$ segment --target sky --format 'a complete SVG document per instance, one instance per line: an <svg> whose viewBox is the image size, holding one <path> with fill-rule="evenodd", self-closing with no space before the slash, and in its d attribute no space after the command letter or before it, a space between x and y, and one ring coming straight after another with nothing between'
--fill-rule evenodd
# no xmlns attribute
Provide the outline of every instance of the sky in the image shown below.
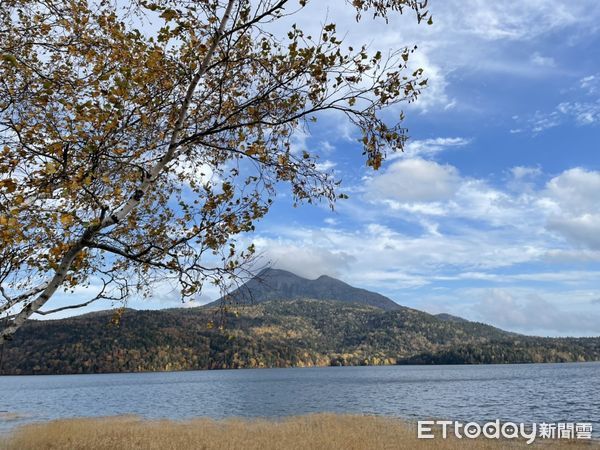
<svg viewBox="0 0 600 450"><path fill-rule="evenodd" d="M411 63L424 69L430 85L415 104L401 105L410 137L404 153L391 155L378 172L366 167L355 130L338 118L324 116L317 124L296 136L294 146L320 154L323 167L334 171L349 199L338 203L333 213L325 204L295 208L285 189L280 192L273 208L248 239L254 241L265 262L311 279L326 274L355 286L382 293L401 304L433 313L445 312L517 332L546 336L600 336L600 1L529 0L525 2L502 0L429 0L434 25L418 25L412 16L395 16L388 22L366 20L358 25L351 10L343 1L315 1L293 20L309 29L325 22L337 22L338 34L347 29L346 43L365 43L383 51L417 44ZM156 299L149 304L132 300L129 306L142 309L179 306L178 298L170 289L157 289ZM219 293L208 290L196 304L217 298ZM392 109L388 117L398 116L399 108Z"/></svg>

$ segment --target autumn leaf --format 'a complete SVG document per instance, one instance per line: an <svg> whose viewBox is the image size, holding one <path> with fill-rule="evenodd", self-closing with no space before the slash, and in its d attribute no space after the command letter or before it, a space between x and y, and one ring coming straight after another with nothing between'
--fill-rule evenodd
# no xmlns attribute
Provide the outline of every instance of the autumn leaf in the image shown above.
<svg viewBox="0 0 600 450"><path fill-rule="evenodd" d="M73 216L72 215L67 213L68 214L62 214L60 217L61 224L65 227L68 227L73 224L74 220Z"/></svg>

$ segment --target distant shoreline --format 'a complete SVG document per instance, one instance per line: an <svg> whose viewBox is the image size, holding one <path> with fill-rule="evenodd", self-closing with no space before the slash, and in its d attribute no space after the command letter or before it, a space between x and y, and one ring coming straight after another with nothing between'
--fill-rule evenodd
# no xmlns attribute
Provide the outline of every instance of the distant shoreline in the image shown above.
<svg viewBox="0 0 600 450"><path fill-rule="evenodd" d="M508 363L465 363L455 364L433 363L410 364L410 363L366 365L323 365L301 366L273 367L256 367L222 368L190 369L164 370L132 371L101 372L89 373L56 373L50 374L38 373L16 374L5 374L0 371L0 378L4 377L49 376L107 375L122 374L150 374L155 373L159 374L170 373L203 372L237 371L252 370L296 369L324 369L328 368L361 367L369 367L367 368L396 366L403 367L450 367L454 366L458 367L469 366L499 366L504 367L513 365L518 366L541 364L544 365L564 365L587 364L595 364L600 363L600 360L592 361L574 361L552 362L530 362Z"/></svg>
<svg viewBox="0 0 600 450"><path fill-rule="evenodd" d="M564 365L587 364L595 364L600 363L600 360L592 361L574 361L552 362L529 362L507 363L461 363L457 364L433 363L427 363L415 364L407 363L391 364L337 365L288 366L284 367L250 367L228 368L185 369L169 370L126 371L105 372L83 373L43 374L43 373L13 374L5 374L0 371L0 377L43 376L66 376L89 375L140 374L150 374L155 373L159 374L170 373L203 372L237 371L256 370L293 369L325 369L330 368L335 369L340 368L351 367L355 368L360 367L368 368L397 366L402 367L446 367L483 366L487 367L492 366L498 366L502 367L511 366L520 366L541 364L542 365Z"/></svg>

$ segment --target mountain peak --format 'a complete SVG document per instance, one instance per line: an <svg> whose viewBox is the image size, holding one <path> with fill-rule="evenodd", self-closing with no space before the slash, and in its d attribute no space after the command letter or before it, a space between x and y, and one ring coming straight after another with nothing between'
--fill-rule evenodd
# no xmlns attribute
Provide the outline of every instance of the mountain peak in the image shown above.
<svg viewBox="0 0 600 450"><path fill-rule="evenodd" d="M322 275L317 278L319 280L323 279L326 280L330 280L341 281L327 275Z"/></svg>
<svg viewBox="0 0 600 450"><path fill-rule="evenodd" d="M285 270L272 268L265 268L246 283L228 294L227 300L240 304L251 304L274 300L288 301L301 299L332 300L354 303L360 303L380 308L386 310L398 309L403 308L390 299L380 294L362 289L353 287L342 281L324 274L313 280L301 277L291 272ZM208 305L214 306L224 300L220 299Z"/></svg>
<svg viewBox="0 0 600 450"><path fill-rule="evenodd" d="M265 268L259 272L257 276L266 276L281 275L292 276L300 278L299 276L291 272L282 269L278 269L270 267Z"/></svg>

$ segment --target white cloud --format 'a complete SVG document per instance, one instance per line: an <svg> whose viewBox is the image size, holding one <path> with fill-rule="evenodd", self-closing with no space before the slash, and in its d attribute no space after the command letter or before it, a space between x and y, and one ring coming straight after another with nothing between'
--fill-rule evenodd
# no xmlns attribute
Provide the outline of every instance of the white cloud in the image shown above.
<svg viewBox="0 0 600 450"><path fill-rule="evenodd" d="M395 153L389 156L388 160L392 160L400 157L411 158L418 156L422 157L435 155L451 148L463 147L469 144L472 140L460 137L440 137L436 138L419 140L409 140L405 147L404 152L400 153Z"/></svg>
<svg viewBox="0 0 600 450"><path fill-rule="evenodd" d="M593 102L562 102L557 107L557 111L565 116L573 118L578 125L591 125L600 122L600 100Z"/></svg>
<svg viewBox="0 0 600 450"><path fill-rule="evenodd" d="M548 249L543 256L542 261L551 264L557 263L562 264L579 264L583 263L590 264L600 261L600 251L587 248L571 247L567 248L560 248Z"/></svg>
<svg viewBox="0 0 600 450"><path fill-rule="evenodd" d="M487 323L507 330L531 335L550 336L600 336L600 303L595 303L599 294L598 289L579 289L575 287L565 290L539 284L533 288L516 285L497 287L472 287L449 289L428 290L417 302L408 304L435 314L443 312L450 313L471 320ZM406 296L406 302L411 296Z"/></svg>
<svg viewBox="0 0 600 450"><path fill-rule="evenodd" d="M439 108L445 110L453 109L457 104L457 99L449 97L447 76L450 69L445 69L433 61L434 56L429 54L426 45L410 56L410 69L415 70L421 67L424 71L424 77L427 78L427 86L422 92L416 102L411 104L410 107L425 112Z"/></svg>
<svg viewBox="0 0 600 450"><path fill-rule="evenodd" d="M583 214L593 212L600 213L600 203L597 198L600 192L600 172L596 171L591 171L581 168L574 168L565 171L559 175L551 179L547 184L545 194L562 211L569 214Z"/></svg>
<svg viewBox="0 0 600 450"><path fill-rule="evenodd" d="M504 187L492 187L486 180L462 177L455 167L415 158L393 161L385 171L367 179L363 188L364 196L343 211L362 223L373 221L383 222L392 218L419 225L422 236L403 236L390 230L378 232L380 236L394 237L390 246L415 255L419 262L410 260L408 267L426 267L430 264L452 267L455 263L464 271L470 268L509 266L525 262L546 264L584 262L600 262L600 203L596 200L600 189L600 172L576 168L566 170L539 187L533 181L544 177L540 167L513 167ZM479 249L474 255L470 252L469 245ZM420 249L412 248L411 243L419 242Z"/></svg>
<svg viewBox="0 0 600 450"><path fill-rule="evenodd" d="M507 182L507 189L515 193L522 193L533 194L535 187L535 181L541 177L542 171L540 167L515 166L509 170L510 176Z"/></svg>
<svg viewBox="0 0 600 450"><path fill-rule="evenodd" d="M430 284L447 271L473 272L504 267L537 260L543 255L545 249L536 247L534 243L524 245L524 241L507 241L500 232L465 231L460 235L424 234L415 236L407 235L380 224L371 223L353 231L329 228L279 227L255 240L256 245L275 266L313 277L323 274L339 275L348 282L371 287L375 290L393 290Z"/></svg>
<svg viewBox="0 0 600 450"><path fill-rule="evenodd" d="M543 216L538 215L532 216L528 215L532 208L541 208L545 205L537 205L538 197L522 190L513 195L510 190L515 188L515 180L510 180L506 191L490 186L485 180L465 177L461 176L455 167L421 159L411 159L393 162L387 171L370 178L366 181L364 199L373 205L373 217L395 216L408 220L413 219L422 223L424 219L439 217L439 220L462 219L477 222L483 225L512 229L517 228L543 227ZM356 211L364 217L364 211Z"/></svg>
<svg viewBox="0 0 600 450"><path fill-rule="evenodd" d="M440 220L462 219L478 223L478 227L489 225L514 233L518 230L529 235L532 242L543 241L546 248L557 256L556 250L565 244L564 240L595 250L600 250L600 203L597 196L600 191L600 172L576 168L570 169L552 178L540 190L530 179L542 177L541 169L537 167L515 167L511 169L512 176L503 189L490 186L485 180L461 177L455 167L421 159L409 159L394 161L386 171L367 180L365 187L365 201L377 205L373 216L382 217L386 214L381 208L387 208L388 216L401 217L423 224L425 229L439 233L441 228L432 223L429 218ZM564 239L554 239L546 232L551 232Z"/></svg>
<svg viewBox="0 0 600 450"><path fill-rule="evenodd" d="M329 171L336 167L337 163L333 161L329 160L325 160L321 162L316 164L316 168L320 171L325 172Z"/></svg>
<svg viewBox="0 0 600 450"><path fill-rule="evenodd" d="M490 41L499 40L529 40L550 32L584 22L592 22L592 18L600 13L597 3L592 1L574 2L550 0L531 0L520 3L518 9L511 0L497 0L492 2L487 0L462 0L458 2L445 2L436 16L440 18L445 27L457 33L463 33L476 36ZM436 6L431 6L434 11Z"/></svg>
<svg viewBox="0 0 600 450"><path fill-rule="evenodd" d="M540 53L536 52L531 56L530 60L535 66L546 67L552 68L556 66L556 63L553 57L543 56Z"/></svg>
<svg viewBox="0 0 600 450"><path fill-rule="evenodd" d="M175 165L172 170L173 177L182 176L189 180L194 180L202 184L208 184L215 186L221 183L222 179L219 173L215 171L213 167L206 163L198 164L182 156L183 157L178 158Z"/></svg>
<svg viewBox="0 0 600 450"><path fill-rule="evenodd" d="M315 279L322 275L339 276L344 271L348 269L350 263L356 261L354 256L341 250L324 248L323 243L314 246L310 238L301 243L294 243L284 239L271 239L260 237L253 240L261 257L260 264L269 264L276 268L290 271L298 275L311 279Z"/></svg>
<svg viewBox="0 0 600 450"><path fill-rule="evenodd" d="M483 299L475 306L482 321L490 322L498 326L517 331L542 330L550 334L567 334L580 333L595 335L600 334L600 311L571 311L567 313L565 308L549 301L537 294L531 293L522 297L515 296L511 291L504 289L490 289L483 293Z"/></svg>
<svg viewBox="0 0 600 450"><path fill-rule="evenodd" d="M575 89L579 91L576 94L583 95L583 99L566 101L559 103L552 111L537 111L529 117L524 117L514 116L513 119L518 122L518 126L510 130L511 133L516 133L530 131L534 134L537 134L551 128L559 126L565 123L572 122L579 126L586 126L600 124L600 78L596 75L590 75L579 80Z"/></svg>
<svg viewBox="0 0 600 450"><path fill-rule="evenodd" d="M580 80L580 88L587 92L590 95L594 95L600 93L600 77L599 73L594 75L590 75L585 77Z"/></svg>
<svg viewBox="0 0 600 450"><path fill-rule="evenodd" d="M558 232L567 238L577 243L582 244L591 248L600 250L600 214L585 214L575 217L550 217L548 223L548 228Z"/></svg>
<svg viewBox="0 0 600 450"><path fill-rule="evenodd" d="M294 131L290 144L290 149L292 153L296 155L300 154L304 151L308 151L307 144L310 137L311 137L309 133L306 129L298 127Z"/></svg>
<svg viewBox="0 0 600 450"><path fill-rule="evenodd" d="M520 119L520 126L524 126L525 128L531 130L532 134L537 134L549 129L556 127L562 124L565 118L560 113L560 111L555 111L548 113L537 111L529 118L524 120ZM515 131L524 131L523 128Z"/></svg>
<svg viewBox="0 0 600 450"><path fill-rule="evenodd" d="M514 179L520 181L529 178L538 176L542 174L540 167L515 166L515 167L511 168L510 171Z"/></svg>
<svg viewBox="0 0 600 450"><path fill-rule="evenodd" d="M491 281L504 284L519 281L546 282L554 282L566 284L580 284L583 282L593 282L597 280L599 273L596 271L588 271L569 270L565 271L543 272L519 273L505 273L481 272L464 272L454 275L444 275L435 277L436 280L454 281L455 280L480 280Z"/></svg>
<svg viewBox="0 0 600 450"><path fill-rule="evenodd" d="M401 202L426 202L446 200L453 196L459 187L460 178L457 170L451 166L439 164L435 162L421 159L406 159L393 162L382 174L373 178L367 185L367 196L374 200L389 200Z"/></svg>
<svg viewBox="0 0 600 450"><path fill-rule="evenodd" d="M325 154L330 154L334 152L335 150L335 146L333 145L328 141L321 141L319 145L321 149L321 151Z"/></svg>

